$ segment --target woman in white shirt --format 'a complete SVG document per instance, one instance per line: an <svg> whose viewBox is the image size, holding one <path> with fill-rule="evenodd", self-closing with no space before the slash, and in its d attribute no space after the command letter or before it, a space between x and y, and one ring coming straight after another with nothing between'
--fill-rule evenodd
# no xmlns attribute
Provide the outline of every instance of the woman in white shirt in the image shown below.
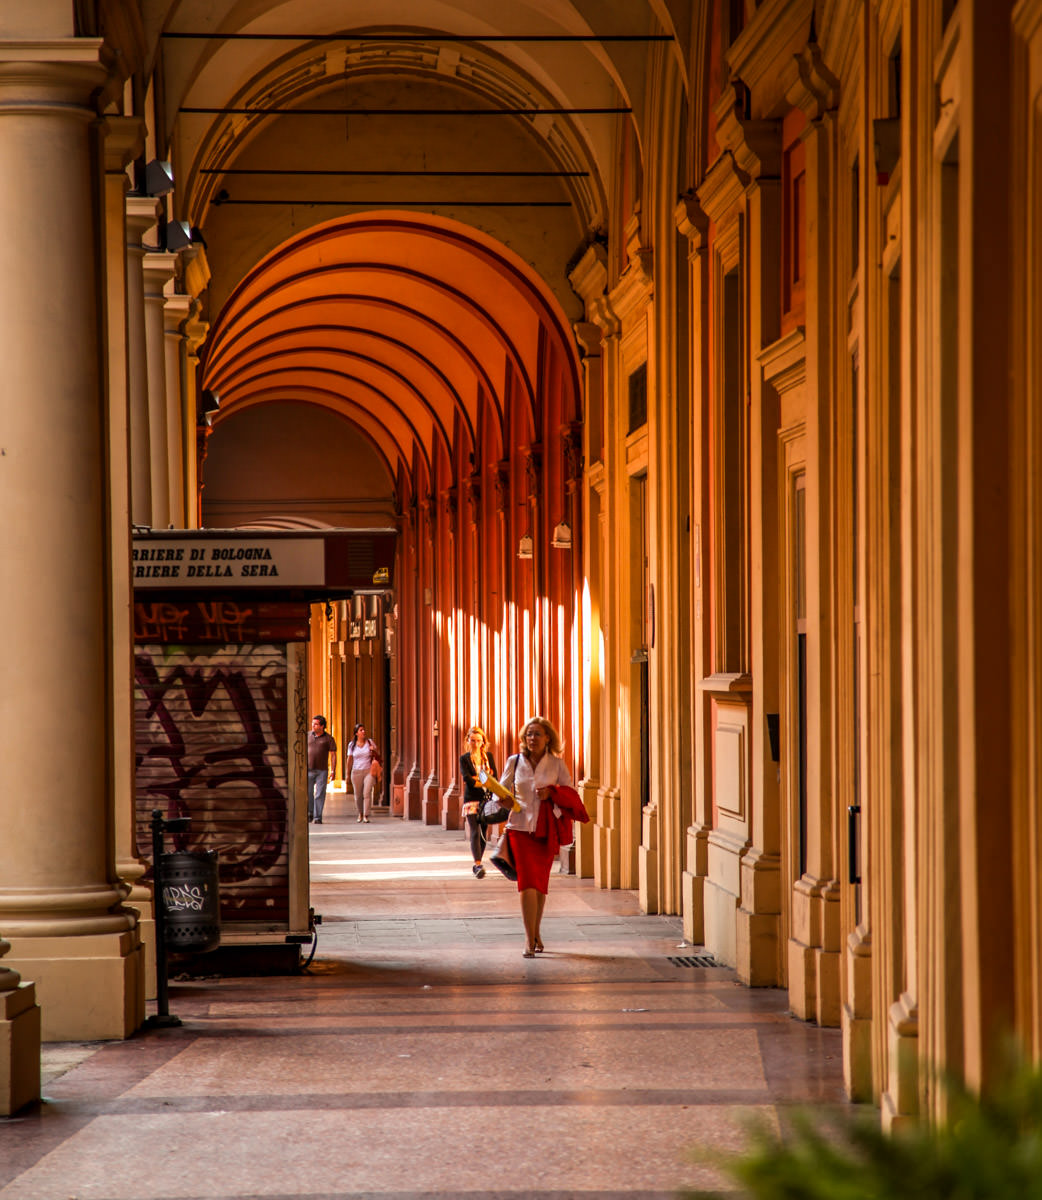
<svg viewBox="0 0 1042 1200"><path fill-rule="evenodd" d="M521 753L510 758L500 782L513 791L522 808L511 813L504 829L518 876L517 882L526 937L523 957L532 957L544 949L540 934L541 921L547 895L550 872L555 856L548 841L534 836L541 804L547 799L551 786L572 784L570 773L561 758L561 740L556 730L543 716L530 718L520 732Z"/></svg>
<svg viewBox="0 0 1042 1200"><path fill-rule="evenodd" d="M377 781L369 771L374 761L379 762L379 753L376 746L368 736L364 724L360 723L354 727L354 736L347 748L348 771L351 781L359 823L369 823L369 815L373 792Z"/></svg>

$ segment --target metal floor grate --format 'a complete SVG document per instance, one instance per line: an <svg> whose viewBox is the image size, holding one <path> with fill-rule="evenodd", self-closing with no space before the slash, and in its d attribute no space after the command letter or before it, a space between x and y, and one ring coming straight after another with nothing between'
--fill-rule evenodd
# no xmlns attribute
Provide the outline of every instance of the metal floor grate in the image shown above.
<svg viewBox="0 0 1042 1200"><path fill-rule="evenodd" d="M668 961L673 965L677 967L692 967L711 968L721 966L715 960L712 955L706 954L701 955L685 956L669 956Z"/></svg>

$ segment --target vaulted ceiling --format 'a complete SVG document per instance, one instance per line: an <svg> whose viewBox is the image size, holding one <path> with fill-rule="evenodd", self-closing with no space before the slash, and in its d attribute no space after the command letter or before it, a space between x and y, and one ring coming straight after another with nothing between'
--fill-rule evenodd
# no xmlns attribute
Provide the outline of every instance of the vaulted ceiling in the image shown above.
<svg viewBox="0 0 1042 1200"><path fill-rule="evenodd" d="M686 32L674 25L667 0L543 0L494 5L481 0L143 0L144 19L161 48L163 86L153 103L169 137L178 185L174 218L187 220L203 237L209 281L203 316L211 324L201 385L220 395L218 426L237 411L270 401L321 404L353 423L376 448L390 475L431 459L439 443L452 453L473 449L478 422L502 423L507 385L519 385L537 419L539 347L549 339L575 359L569 323L582 315L566 275L577 254L603 233L612 187L609 163L648 94L649 44L671 54Z"/></svg>

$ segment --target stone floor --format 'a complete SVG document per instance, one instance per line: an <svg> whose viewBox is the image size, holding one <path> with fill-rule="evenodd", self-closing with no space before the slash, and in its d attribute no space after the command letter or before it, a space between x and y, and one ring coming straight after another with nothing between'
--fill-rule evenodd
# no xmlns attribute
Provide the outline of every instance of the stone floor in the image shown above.
<svg viewBox="0 0 1042 1200"><path fill-rule="evenodd" d="M568 875L553 874L543 930L546 953L526 960L516 890L494 871L475 880L462 835L381 816L359 825L341 802L312 833L312 902L323 917L315 959L301 976L174 980L169 1004L184 1026L137 1035L125 1043L49 1046L44 1053L45 1102L37 1109L0 1123L0 1200L271 1200L425 1196L666 1198L684 1186L724 1187L705 1153L740 1147L750 1117L773 1118L782 1104L842 1102L840 1034L791 1019L782 992L741 988L730 970L672 963L700 952L684 943L679 918L641 916L634 893L606 892Z"/></svg>

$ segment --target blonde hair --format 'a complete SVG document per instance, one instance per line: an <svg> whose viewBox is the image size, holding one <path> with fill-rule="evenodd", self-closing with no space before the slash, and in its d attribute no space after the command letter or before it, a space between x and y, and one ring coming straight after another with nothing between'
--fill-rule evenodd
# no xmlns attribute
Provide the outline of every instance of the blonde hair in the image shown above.
<svg viewBox="0 0 1042 1200"><path fill-rule="evenodd" d="M560 756L563 749L563 743L555 727L543 716L535 715L526 720L519 732L518 739L521 752L528 759L528 752L525 743L525 731L533 724L540 726L546 734L548 751L555 756Z"/></svg>
<svg viewBox="0 0 1042 1200"><path fill-rule="evenodd" d="M488 760L487 749L488 741L484 731L480 726L472 725L466 732L464 740L464 745L467 749L467 744L472 734L476 734L480 736L482 743L479 752L480 757L483 762L487 764Z"/></svg>

